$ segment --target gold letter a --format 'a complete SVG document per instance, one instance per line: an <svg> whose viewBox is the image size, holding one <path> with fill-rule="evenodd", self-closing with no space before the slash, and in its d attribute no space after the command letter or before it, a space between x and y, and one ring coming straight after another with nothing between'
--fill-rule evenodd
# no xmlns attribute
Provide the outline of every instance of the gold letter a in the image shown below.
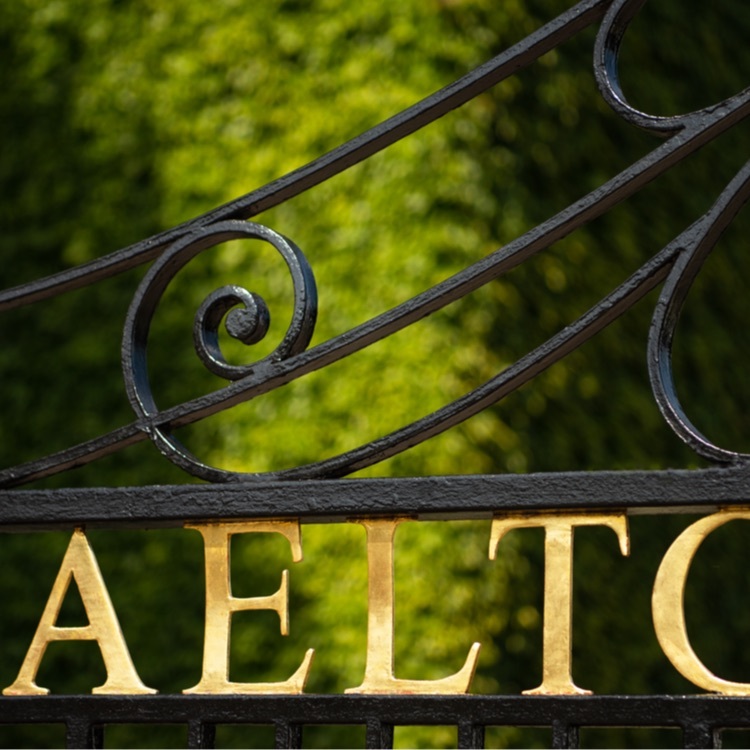
<svg viewBox="0 0 750 750"><path fill-rule="evenodd" d="M143 685L135 670L96 559L83 531L76 528L72 537L33 639L15 682L1 692L6 695L45 695L50 691L36 685L35 680L42 658L50 641L71 640L93 640L97 642L101 651L107 673L107 679L104 685L93 689L92 693L125 694L148 694L157 692ZM55 623L72 578L75 578L89 622L85 627L57 627Z"/></svg>

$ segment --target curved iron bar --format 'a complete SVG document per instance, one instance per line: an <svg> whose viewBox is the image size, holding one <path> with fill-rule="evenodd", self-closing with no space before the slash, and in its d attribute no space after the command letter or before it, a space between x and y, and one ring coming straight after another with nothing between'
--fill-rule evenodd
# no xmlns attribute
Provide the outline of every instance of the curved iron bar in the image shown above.
<svg viewBox="0 0 750 750"><path fill-rule="evenodd" d="M229 472L203 464L154 422L168 412L155 415L149 423L135 422L101 437L47 457L0 472L0 487L16 486L84 464L150 437L162 453L182 469L209 481L243 481L254 478L273 479L299 479L342 476L381 461L442 432L471 417L517 389L609 325L664 280L682 245L678 239L662 250L625 282L584 315L492 379L448 405L415 422L388 435L333 458L296 468L261 474ZM288 360L277 367L284 373L261 382L252 395L257 395L301 375L298 359L308 359L320 346L292 360Z"/></svg>
<svg viewBox="0 0 750 750"><path fill-rule="evenodd" d="M685 115L668 117L652 115L638 110L629 104L620 84L619 75L619 55L621 43L629 25L646 0L614 0L600 26L595 45L594 66L598 86L603 97L616 113L632 124L660 135L671 135L682 129L696 112Z"/></svg>
<svg viewBox="0 0 750 750"><path fill-rule="evenodd" d="M380 462L443 432L477 414L516 390L587 341L613 322L664 280L680 248L679 244L671 243L625 282L578 319L481 386L419 420L371 442L329 459L289 469L261 474L231 473L201 464L201 477L216 481L246 481L250 479L308 479L343 476ZM192 456L168 457L192 474Z"/></svg>
<svg viewBox="0 0 750 750"><path fill-rule="evenodd" d="M177 438L154 421L160 415L150 386L147 364L147 342L153 316L169 283L177 272L201 252L229 240L256 239L267 241L282 255L291 273L294 290L294 302L292 318L286 334L280 344L264 358L251 364L233 366L224 359L218 340L218 328L225 314L229 313L226 323L229 333L251 345L263 338L268 327L269 313L262 298L240 287L224 287L211 293L198 310L194 327L194 336L197 353L210 371L229 380L237 380L251 375L265 364L281 361L306 350L313 334L317 313L317 290L312 270L299 248L292 241L265 227L251 222L223 221L212 225L177 242L155 262L137 289L126 317L122 347L122 362L128 398L141 424L149 424L148 434L164 454L187 470L204 477L203 464L192 456ZM239 303L244 304L244 309L232 309Z"/></svg>
<svg viewBox="0 0 750 750"><path fill-rule="evenodd" d="M677 322L690 288L707 257L713 250L721 235L750 197L750 162L748 162L730 184L709 214L714 217L696 229L666 280L655 309L649 336L648 349L648 364L652 388L658 405L665 419L676 434L697 453L713 461L721 463L735 463L747 461L750 455L721 448L704 436L692 423L683 410L676 391L672 367L672 343Z"/></svg>
<svg viewBox="0 0 750 750"><path fill-rule="evenodd" d="M707 213L645 264L625 282L580 318L486 383L446 406L395 432L333 458L304 466L261 475L232 473L203 464L172 438L168 430L197 420L220 410L262 394L357 351L424 317L427 303L446 305L445 296L435 291L475 269L481 262L406 303L335 338L281 362L256 366L253 374L211 394L164 411L67 450L0 472L0 486L15 486L83 464L150 437L164 455L185 470L210 481L241 481L249 478L294 479L344 475L381 461L454 426L508 395L602 330L664 280L682 252L709 237L715 242L748 197L750 169L749 162L730 183ZM509 270L520 262L518 257L532 242L535 229L496 253L505 262L495 275ZM560 213L546 223L563 222ZM456 300L464 294L454 292ZM217 396L224 397L217 405Z"/></svg>
<svg viewBox="0 0 750 750"><path fill-rule="evenodd" d="M309 163L247 194L180 225L132 245L71 269L0 292L0 312L31 304L105 279L153 260L169 245L206 226L223 220L251 218L284 202L344 171L440 118L447 113L530 65L541 56L597 21L604 15L611 0L583 0L508 49L447 86Z"/></svg>
<svg viewBox="0 0 750 750"><path fill-rule="evenodd" d="M602 22L595 49L595 71L603 96L624 118L647 129L673 135L668 141L588 195L509 244L429 290L379 316L308 351L302 351L309 341L289 352L291 359L267 358L246 370L227 370L240 379L213 393L160 412L144 386L145 361L130 370L124 353L129 395L140 419L133 424L64 451L0 472L0 487L19 484L87 462L149 436L166 456L189 472L212 481L230 481L252 477L291 478L343 475L385 459L454 425L507 395L603 328L664 279L681 248L705 225L709 234L717 237L732 217L720 206L745 202L733 192L741 176L732 181L713 209L586 315L480 387L435 412L395 432L333 458L293 469L259 475L231 473L202 464L173 438L170 430L193 422L268 391L351 354L407 326L482 286L606 211L750 113L750 89L708 108L674 118L660 118L638 112L627 104L617 78L617 57L622 36L643 0L616 0ZM321 169L323 161L336 162L347 149L356 151L357 138L302 169L173 231L178 233L188 227L199 227L176 242L177 251L194 248L189 257L215 243L209 239L222 230L206 222L224 215L230 205L247 213L264 189L269 196L287 180L294 195L305 189L304 171ZM485 86L488 77L478 73L488 67L496 76L503 65L522 67L521 53L549 42L551 30L572 35L571 28L596 11L601 16L602 3L593 1L577 5L534 35L455 84L461 97L466 96L472 80ZM131 306L123 350L128 350L128 329L140 319L139 348L144 351L150 317L171 275L168 269L177 252L172 248L152 269L141 288L147 288L159 276L147 313L138 313L138 301ZM205 345L208 337L214 345L215 326L234 300L252 303L233 290L225 292L203 304L198 339L200 353L216 360ZM433 98L446 107L450 87L359 137L372 145L377 131L402 117L405 127L416 129L420 113ZM124 250L127 262L133 261L132 248ZM37 293L27 284L27 302ZM660 400L671 405L676 399L670 394ZM53 294L65 290L53 285L46 290ZM259 226L257 230L281 237Z"/></svg>
<svg viewBox="0 0 750 750"><path fill-rule="evenodd" d="M703 115L695 119L692 128L686 129L601 186L541 224L463 270L388 311L282 364L256 368L253 374L217 391L161 412L159 416L160 424L169 424L175 427L187 425L289 382L295 378L326 366L403 329L503 275L572 232L600 216L666 171L673 165L750 114L750 89L724 103L724 107L712 115Z"/></svg>
<svg viewBox="0 0 750 750"><path fill-rule="evenodd" d="M147 418L158 414L148 381L146 361L147 340L154 313L169 283L180 270L199 253L227 241L241 239L258 239L269 243L282 255L290 271L294 290L294 308L289 327L281 343L264 359L249 365L232 365L225 360L218 344L218 327L225 314L231 310L227 320L228 330L237 338L251 344L262 339L267 329L270 316L262 298L238 286L224 287L211 293L198 310L194 330L195 345L199 356L210 371L226 379L237 380L250 375L266 361L272 362L286 359L305 350L313 335L317 314L317 289L312 270L300 249L291 241L270 229L251 222L227 221L214 224L177 242L155 262L139 285L126 316L122 348L122 360L128 397L138 417ZM245 310L233 309L239 303L245 304Z"/></svg>
<svg viewBox="0 0 750 750"><path fill-rule="evenodd" d="M667 168L676 151L686 149L705 136L705 128L697 127L695 132L683 133L684 138L673 138L627 170L587 196L513 242L423 293L383 314L287 362L255 366L253 374L227 387L155 415L143 427L163 454L186 471L209 481L231 481L260 475L230 472L210 467L200 461L171 436L168 429L190 423L269 391L351 354L406 327L500 276L623 200ZM483 386L456 402L396 432L335 458L308 466L261 475L268 478L307 478L335 474L346 474L377 462L419 443L478 412L470 397L482 390ZM731 102L747 109L750 97L747 92ZM715 125L715 116L704 114L702 118ZM512 391L505 391L491 403ZM528 381L522 380L512 390Z"/></svg>

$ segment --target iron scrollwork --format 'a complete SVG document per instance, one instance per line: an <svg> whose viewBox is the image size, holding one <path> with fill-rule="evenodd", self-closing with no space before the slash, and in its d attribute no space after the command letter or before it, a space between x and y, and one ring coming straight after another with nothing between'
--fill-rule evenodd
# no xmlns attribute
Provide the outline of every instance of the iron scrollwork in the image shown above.
<svg viewBox="0 0 750 750"><path fill-rule="evenodd" d="M166 288L177 272L201 252L229 240L256 239L270 243L281 255L289 268L294 288L294 305L290 325L283 339L269 355L255 363L243 365L229 364L221 351L218 332L223 319L230 335L248 345L256 344L265 337L270 321L270 313L262 297L239 286L225 286L216 290L207 297L196 313L194 328L195 347L200 359L211 372L233 382L262 371L266 363L280 362L305 350L313 334L317 315L317 289L312 271L302 251L291 241L270 229L252 222L223 221L187 235L172 245L152 266L138 288L126 318L122 347L122 363L127 394L141 426L164 455L187 471L212 481L224 479L228 473L203 464L159 421L160 411L154 399L148 376L147 355L148 337L153 317Z"/></svg>
<svg viewBox="0 0 750 750"><path fill-rule="evenodd" d="M187 471L208 481L239 481L254 478L304 479L341 476L377 463L450 428L504 398L613 322L658 285L664 284L654 314L648 347L648 360L654 396L668 424L681 439L702 456L719 463L745 462L750 456L715 446L693 426L680 405L671 371L672 337L688 290L718 238L750 196L750 162L742 168L710 210L580 318L479 387L438 410L390 434L335 457L307 465L260 475L229 472L203 464L186 450L173 435L174 430L255 397L372 345L498 278L629 197L671 167L750 115L750 88L710 107L670 118L643 113L629 104L618 79L618 57L623 36L646 0L583 0L514 46L447 87L303 167L187 223L78 268L0 293L0 310L16 308L106 278L143 263L154 262L135 295L125 323L122 357L127 392L137 421L101 437L50 456L0 472L0 487L22 484L107 455L127 445L150 437L167 457ZM411 134L512 75L581 30L601 20L594 51L594 72L602 96L623 119L666 140L632 165L562 211L457 274L384 313L314 348L309 348L317 312L314 276L300 249L280 234L246 220L303 192ZM174 274L200 252L229 239L252 238L270 242L284 258L292 275L295 303L291 327L273 353L250 365L233 365L223 357L217 332L223 319L230 334L250 345L263 338L269 314L262 299L241 287L226 286L209 295L196 314L195 347L206 368L231 382L217 391L168 409L157 408L147 379L146 352L149 327L158 302Z"/></svg>

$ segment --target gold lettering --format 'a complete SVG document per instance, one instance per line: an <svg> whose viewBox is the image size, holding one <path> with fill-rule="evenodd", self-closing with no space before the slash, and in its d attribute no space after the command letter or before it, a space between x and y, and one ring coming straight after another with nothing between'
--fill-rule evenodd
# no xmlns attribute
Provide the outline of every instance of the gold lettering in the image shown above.
<svg viewBox="0 0 750 750"><path fill-rule="evenodd" d="M393 542L397 526L406 519L365 519L357 521L366 528L368 557L368 630L367 655L364 679L360 687L347 689L345 693L392 693L447 694L467 692L475 671L480 644L473 643L462 670L446 678L434 680L407 680L394 678L394 575Z"/></svg>
<svg viewBox="0 0 750 750"><path fill-rule="evenodd" d="M77 528L73 534L37 629L15 682L1 692L6 695L44 695L49 693L48 689L37 686L35 681L40 664L49 642L54 641L91 640L98 642L107 673L107 679L104 685L93 688L92 693L117 694L151 694L157 692L143 684L136 672L96 559L83 531ZM58 628L55 624L70 583L74 577L89 621L87 626Z"/></svg>
<svg viewBox="0 0 750 750"><path fill-rule="evenodd" d="M279 614L281 635L287 635L289 630L288 595L288 571L283 571L280 588L270 596L246 598L235 598L231 592L230 540L234 534L273 532L282 534L290 543L294 562L303 560L299 523L295 521L253 521L239 523L213 523L186 525L187 528L199 531L204 538L206 587L206 618L202 677L199 684L182 692L189 694L273 693L296 694L302 692L307 679L313 655L313 649L308 650L301 665L289 679L283 682L261 683L238 683L229 681L229 657L232 613L245 610L274 610Z"/></svg>
<svg viewBox="0 0 750 750"><path fill-rule="evenodd" d="M618 514L574 514L534 515L513 514L493 519L489 549L489 559L495 559L498 543L505 534L512 529L539 526L545 528L545 563L542 685L534 689L522 691L526 694L590 694L591 691L581 689L573 683L571 671L572 585L573 532L575 526L593 526L604 525L614 530L618 537L621 551L626 557L629 553L629 540L626 516Z"/></svg>
<svg viewBox="0 0 750 750"><path fill-rule="evenodd" d="M711 673L699 659L691 647L686 628L684 608L684 594L687 577L692 560L700 545L711 532L728 521L740 519L750 520L750 509L730 511L721 511L701 519L684 530L667 551L658 570L652 595L652 614L657 638L665 654L673 665L686 679L703 689L729 695L750 695L750 683L741 683L724 680Z"/></svg>

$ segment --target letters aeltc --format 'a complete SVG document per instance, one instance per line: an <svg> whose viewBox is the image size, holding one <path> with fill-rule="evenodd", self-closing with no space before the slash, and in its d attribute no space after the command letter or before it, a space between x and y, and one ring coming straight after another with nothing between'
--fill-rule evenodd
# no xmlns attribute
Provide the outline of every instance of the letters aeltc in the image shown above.
<svg viewBox="0 0 750 750"><path fill-rule="evenodd" d="M91 691L100 694L149 694L157 692L143 684L134 667L102 575L83 529L75 529L33 639L14 683L2 691L6 695L46 695L49 691L34 682L48 643L61 640L93 640L99 645L108 677L104 684ZM229 643L233 613L246 610L272 610L278 613L282 635L288 634L288 571L283 571L279 590L267 597L239 598L232 595L230 579L230 548L232 535L266 532L280 533L289 541L294 562L302 560L300 524L294 520L221 522L186 525L202 535L205 547L206 609L202 676L198 684L184 691L189 694L295 694L303 691L312 664L313 650L309 648L295 673L285 681L268 683L231 682L229 678ZM542 527L545 532L545 567L542 683L528 694L585 694L589 692L576 686L571 675L572 555L574 530L579 526L605 526L615 531L622 555L629 555L628 518L623 514L560 513L516 514L497 515L492 522L488 556L494 560L499 543L508 530L525 527ZM471 645L464 666L453 675L438 680L409 680L394 677L394 534L399 524L410 519L369 518L356 521L366 529L368 569L368 619L366 667L362 684L345 692L369 694L455 694L469 691L481 644ZM666 656L682 675L701 689L729 695L750 695L750 684L724 680L711 673L699 659L688 641L683 605L685 585L693 556L709 533L733 519L750 519L750 509L719 511L692 524L674 541L660 564L652 593L652 613L657 638ZM59 627L55 624L72 578L76 582L90 624L77 627Z"/></svg>

